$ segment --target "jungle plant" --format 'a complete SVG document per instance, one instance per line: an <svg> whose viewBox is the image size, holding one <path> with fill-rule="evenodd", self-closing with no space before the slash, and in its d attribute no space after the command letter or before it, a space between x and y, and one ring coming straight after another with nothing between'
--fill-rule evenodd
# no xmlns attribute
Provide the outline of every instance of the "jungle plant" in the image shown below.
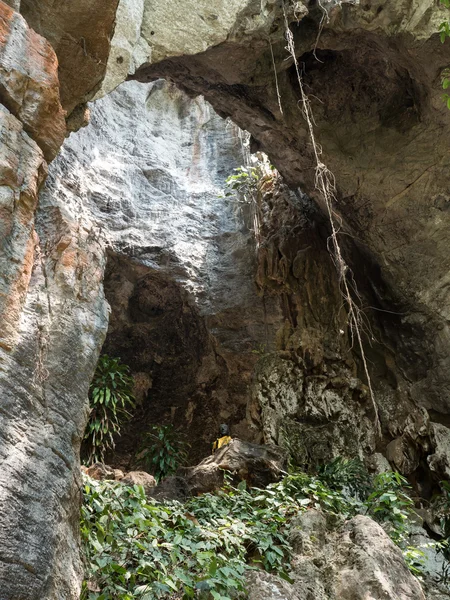
<svg viewBox="0 0 450 600"><path fill-rule="evenodd" d="M160 426L154 425L144 436L143 442L140 450L137 456L138 462L144 466L148 471L152 472L158 482L164 478L174 473L181 466L186 463L187 455L187 445L180 433L174 429L172 425L166 425Z"/></svg>
<svg viewBox="0 0 450 600"><path fill-rule="evenodd" d="M226 187L226 191L224 197L230 197L239 204L248 206L250 209L250 215L253 231L258 245L261 241L261 230L263 219L261 206L263 195L274 187L274 183L278 177L278 173L270 163L266 155L262 153L258 153L248 160L248 164L234 169L234 173L227 178L225 183ZM253 161L251 165L250 160Z"/></svg>
<svg viewBox="0 0 450 600"><path fill-rule="evenodd" d="M387 532L395 543L401 547L406 545L406 540L408 532L407 523L414 507L413 501L405 491L410 487L406 479L397 472L388 471L375 476L373 483L374 491L370 494L367 500L368 514L387 527Z"/></svg>
<svg viewBox="0 0 450 600"><path fill-rule="evenodd" d="M347 492L361 500L366 500L370 492L372 484L372 479L369 474L362 461L358 458L349 459L338 456L329 463L320 467L318 477L332 489L340 491Z"/></svg>
<svg viewBox="0 0 450 600"><path fill-rule="evenodd" d="M84 438L82 451L87 463L103 461L106 451L115 447L114 437L119 434L122 426L131 416L130 410L135 408L133 393L133 379L129 373L129 367L121 362L119 358L114 358L104 354L99 359L90 389L89 395L90 405L90 414Z"/></svg>
<svg viewBox="0 0 450 600"><path fill-rule="evenodd" d="M236 600L245 596L245 575L248 569L258 568L275 573L288 580L291 551L289 540L291 527L296 527L297 514L314 507L328 514L342 515L346 518L368 513L385 525L404 531L406 524L400 514L408 514L412 503L404 491L405 479L396 473L385 473L375 478L375 487L364 503L331 488L317 477L297 472L263 489L247 489L244 481L234 488L228 479L224 488L216 493L191 498L185 505L171 500L163 503L147 499L142 486L126 487L117 482L98 482L85 478L81 528L86 565L86 578L81 599L86 600L141 600L207 598L215 600ZM421 550L406 545L400 534L392 537L401 545L404 556L413 573L420 574Z"/></svg>

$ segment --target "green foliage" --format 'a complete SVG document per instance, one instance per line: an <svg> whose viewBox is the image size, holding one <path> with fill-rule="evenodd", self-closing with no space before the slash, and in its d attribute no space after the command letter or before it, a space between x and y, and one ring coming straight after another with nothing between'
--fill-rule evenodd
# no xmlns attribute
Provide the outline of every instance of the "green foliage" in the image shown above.
<svg viewBox="0 0 450 600"><path fill-rule="evenodd" d="M81 530L86 560L86 579L81 600L182 599L199 598L218 600L234 600L245 596L245 574L248 569L259 568L275 573L288 580L291 555L289 536L295 518L300 512L313 508L349 518L357 514L368 514L381 523L396 544L400 546L412 572L420 576L423 553L420 549L409 546L407 540L407 523L413 504L406 492L408 482L397 473L388 472L375 477L370 485L370 493L361 501L359 483L352 497L347 492L352 471L365 482L361 466L354 461L334 460L332 464L323 468L320 477L297 473L286 476L281 482L269 485L266 489L247 489L244 481L234 488L228 483L217 493L192 498L186 503L148 501L141 487L128 488L116 482L85 480Z"/></svg>
<svg viewBox="0 0 450 600"><path fill-rule="evenodd" d="M353 516L361 506L331 490L317 478L297 473L263 489L247 490L244 481L236 489L228 485L216 494L207 494L193 498L185 505L175 502L148 502L141 487L128 488L113 482L85 481L81 531L85 550L87 579L82 596L82 600L127 600L133 598L155 599L160 598L198 598L200 593L208 593L205 597L221 600L236 598L243 592L246 570L257 566L287 579L291 550L288 540L291 521L299 512L314 507L330 512Z"/></svg>
<svg viewBox="0 0 450 600"><path fill-rule="evenodd" d="M388 532L392 540L399 546L405 545L407 537L408 531L407 523L414 507L414 503L404 490L410 487L406 479L396 472L389 471L380 474L375 477L373 481L374 490L369 496L367 500L368 514L378 521L388 525Z"/></svg>
<svg viewBox="0 0 450 600"><path fill-rule="evenodd" d="M450 22L445 21L441 23L439 29L441 42L444 43L449 36L450 38Z"/></svg>
<svg viewBox="0 0 450 600"><path fill-rule="evenodd" d="M227 191L225 193L225 197L232 196L240 202L248 204L258 202L259 196L264 190L272 185L277 176L277 173L272 165L266 159L262 159L253 166L241 166L235 169L233 174L228 177L225 182Z"/></svg>
<svg viewBox="0 0 450 600"><path fill-rule="evenodd" d="M369 494L372 482L371 478L362 461L358 458L348 459L341 457L337 457L330 462L319 469L319 478L333 490L346 491L361 500L365 500Z"/></svg>
<svg viewBox="0 0 450 600"><path fill-rule="evenodd" d="M260 178L259 170L255 167L244 167L242 166L235 169L234 168L235 174L229 176L226 180L226 185L227 191L224 197L235 196L242 202L250 202L255 194L257 193L258 182Z"/></svg>
<svg viewBox="0 0 450 600"><path fill-rule="evenodd" d="M83 453L88 463L97 461L102 462L106 451L115 447L114 436L119 434L122 424L131 417L129 410L135 407L132 390L133 380L129 373L129 367L121 363L119 359L113 358L105 354L100 356L90 389L89 397L90 401L90 414L83 442Z"/></svg>
<svg viewBox="0 0 450 600"><path fill-rule="evenodd" d="M151 599L176 597L193 598L203 592L216 600L236 599L244 589L245 572L250 563L260 563L267 569L284 575L283 568L288 562L290 550L284 529L286 520L283 510L284 504L273 489L254 492L230 488L215 495L206 494L192 499L185 505L176 502L148 503L141 487L128 488L117 483L92 481L87 479L85 484L81 531L85 550L87 579L82 596L82 600L130 600L134 598Z"/></svg>
<svg viewBox="0 0 450 600"><path fill-rule="evenodd" d="M145 434L143 443L137 457L140 463L148 470L154 474L155 478L158 482L165 477L174 473L178 468L186 462L187 456L187 445L180 433L174 430L172 425L160 426L155 425Z"/></svg>

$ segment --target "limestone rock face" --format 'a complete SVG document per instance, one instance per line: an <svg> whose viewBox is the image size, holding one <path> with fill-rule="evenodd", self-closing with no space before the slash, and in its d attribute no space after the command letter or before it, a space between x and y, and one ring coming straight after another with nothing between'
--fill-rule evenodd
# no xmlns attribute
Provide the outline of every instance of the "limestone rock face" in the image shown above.
<svg viewBox="0 0 450 600"><path fill-rule="evenodd" d="M294 550L293 569L291 575L295 583L290 584L268 574L250 574L248 581L250 598L256 600L267 598L271 600L300 600L308 597L318 600L336 600L347 598L362 600L366 598L382 598L388 600L426 600L419 582L409 571L400 550L393 544L382 528L368 517L359 515L339 527L328 525L324 514L311 510L298 517L298 528L294 528L292 535Z"/></svg>
<svg viewBox="0 0 450 600"><path fill-rule="evenodd" d="M222 197L225 180L244 161L239 130L216 115L201 98L192 100L171 85L158 82L148 86L136 83L126 83L109 96L92 105L91 125L68 138L58 158L52 164L43 199L80 206L99 227L109 248L104 287L111 306L110 327L104 351L121 357L131 368L141 387L139 412L116 451L124 457L120 467L130 471L129 454L152 421L172 420L175 426L183 428L192 443L192 460L198 462L208 453L220 422L229 421L233 426L233 434L253 440L258 429L250 430L246 416L250 382L259 346L274 347L275 333L283 321L277 298L261 299L254 284L255 245L248 208Z"/></svg>
<svg viewBox="0 0 450 600"><path fill-rule="evenodd" d="M47 171L47 166L41 151L35 142L24 132L22 124L5 108L0 105L0 137L1 141L0 156L0 214L1 218L0 229L0 315L2 326L0 337L0 346L9 349L13 347L17 334L17 330L25 301L33 264L34 244L34 212L37 205L39 188L43 181Z"/></svg>
<svg viewBox="0 0 450 600"><path fill-rule="evenodd" d="M0 562L0 588L4 597L58 600L78 597L81 569L78 550L79 504L78 477L79 447L87 416L87 392L106 324L106 306L101 285L104 263L97 236L75 207L42 201L37 215L38 192L48 169L42 151L24 130L23 125L3 106L0 111L1 125L1 312L2 324L0 350L1 383L0 450L2 466L0 477L0 504L2 515ZM34 105L37 117L42 104L36 87ZM24 24L20 17L11 17L19 20L15 28L20 32ZM35 52L49 47L41 40ZM33 89L32 80L24 78L23 83L29 81L30 94ZM54 560L57 555L67 557L64 561ZM18 115L25 119L28 113L18 111ZM26 61L22 73L28 73Z"/></svg>
<svg viewBox="0 0 450 600"><path fill-rule="evenodd" d="M29 28L24 18L14 11L4 3L0 1L0 100L22 123L24 128L42 149L47 161L53 159L62 143L66 133L64 114L60 104L56 55L48 42Z"/></svg>
<svg viewBox="0 0 450 600"><path fill-rule="evenodd" d="M50 0L23 0L19 8L31 27L50 42L57 54L59 63L59 75L61 90L61 101L65 110L70 114L77 105L90 99L103 78L110 49L110 41L113 31L118 0L85 0L73 2L54 2Z"/></svg>
<svg viewBox="0 0 450 600"><path fill-rule="evenodd" d="M225 42L245 38L266 39L268 35L280 38L282 15L278 3L274 0L265 0L261 3L250 0L231 0L225 3L218 0L202 0L192 3L180 0L170 2L142 0L120 0L117 12L115 29L105 79L97 96L105 95L124 81L129 74L133 74L142 64L155 63L172 56L193 55ZM293 11L288 7L289 14Z"/></svg>
<svg viewBox="0 0 450 600"><path fill-rule="evenodd" d="M2 462L0 477L0 506L2 513L2 526L0 534L0 589L6 598L21 598L57 600L77 598L80 590L81 566L79 555L79 449L87 418L87 393L107 323L106 305L101 284L104 262L97 235L75 207L42 202L36 220L37 235L30 243L30 268L31 276L12 348L0 349L2 400L0 423L0 451Z"/></svg>
<svg viewBox="0 0 450 600"><path fill-rule="evenodd" d="M449 336L446 313L448 309L447 280L449 270L447 244L449 232L446 214L448 175L445 158L448 154L448 112L442 98L439 75L448 65L447 47L434 32L447 13L430 0L426 2L379 1L364 7L359 3L332 3L319 38L318 31L323 12L308 3L309 14L291 27L315 115L317 139L323 149L323 160L337 177L337 209L343 220L342 246L352 238L366 258L352 262L352 250L347 253L357 282L370 278L376 309L386 311L383 329L390 347L395 348L395 364L411 383L411 394L415 402L442 415L449 413L447 351ZM197 55L174 58L140 68L134 77L143 81L156 77L167 76L194 92L203 94L220 113L231 117L239 125L253 134L255 147L265 149L291 186L298 186L321 203L314 186L314 163L302 114L298 109L299 91L293 62L286 59L285 42L274 43L272 48L278 77L274 77L271 50L266 42L242 40L234 44L224 43Z"/></svg>
<svg viewBox="0 0 450 600"><path fill-rule="evenodd" d="M347 446L357 455L374 451L371 411L345 325L346 315L326 252L327 224L299 192L265 203L264 243L256 255L247 217L217 198L220 183L240 161L237 131L223 126L202 99L188 102L186 96L160 85L124 87L93 112L94 127L70 138L36 210L39 186L64 134L63 113L59 102L55 57L45 37L58 54L62 107L71 115L70 131L87 122L86 99L110 91L130 73L144 83L166 76L193 95L201 94L220 112L253 134L252 147L265 149L292 188L300 186L324 209L314 189L315 168L301 110L295 71L284 50L282 9L277 1L179 2L132 0L95 1L13 0L0 4L0 82L1 182L0 299L1 328L0 507L5 525L0 532L0 590L9 598L61 600L77 598L81 568L78 557L78 449L87 417L87 390L107 327L107 306L103 291L106 244L111 250L105 285L113 308L107 349L123 348L147 387L160 402L162 417L190 426L203 416L202 453L218 421L231 420L235 430L280 441L285 422L302 443L296 451L303 463L309 448L317 461ZM408 472L425 461L436 474L448 473L449 354L448 245L448 113L441 99L440 78L448 63L447 49L434 34L444 14L432 0L377 0L371 3L324 1L320 3L296 2L288 15L316 118L316 130L325 161L337 176L337 211L342 219L341 242L367 305L362 305L381 342L368 350L383 427L383 443L393 442L392 460ZM423 598L398 557L369 522L354 521L336 534L323 536L342 560L342 569L331 580L332 589L358 597L359 569L366 570L370 579L361 579L368 594L394 594L394 580L408 598ZM297 586L312 580L320 597L317 558L297 565ZM426 430L407 419L420 405L430 412ZM387 564L377 551L371 558L367 549L370 536L391 559ZM190 351L186 378L182 378L184 349ZM254 366L261 359L255 386L250 386ZM21 11L34 33L10 7ZM324 444L313 431L324 427ZM259 296L252 284L256 266ZM179 389L179 397L163 393Z"/></svg>

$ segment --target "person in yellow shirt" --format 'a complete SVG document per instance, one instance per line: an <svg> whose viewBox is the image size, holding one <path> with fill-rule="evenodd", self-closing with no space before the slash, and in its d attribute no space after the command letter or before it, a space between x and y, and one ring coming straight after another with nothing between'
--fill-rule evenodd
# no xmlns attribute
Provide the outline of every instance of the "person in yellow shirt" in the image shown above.
<svg viewBox="0 0 450 600"><path fill-rule="evenodd" d="M217 450L229 444L232 440L230 433L229 428L227 424L221 424L219 427L219 437L215 441L212 446L212 451L213 455Z"/></svg>

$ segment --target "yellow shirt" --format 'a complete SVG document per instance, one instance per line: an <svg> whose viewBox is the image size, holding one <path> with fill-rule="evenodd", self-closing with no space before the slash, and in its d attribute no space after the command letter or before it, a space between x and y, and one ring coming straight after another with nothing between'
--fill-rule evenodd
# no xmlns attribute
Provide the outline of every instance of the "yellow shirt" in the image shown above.
<svg viewBox="0 0 450 600"><path fill-rule="evenodd" d="M233 439L229 436L224 436L220 438L219 438L213 443L212 450L213 453L217 450L229 444L232 440Z"/></svg>

